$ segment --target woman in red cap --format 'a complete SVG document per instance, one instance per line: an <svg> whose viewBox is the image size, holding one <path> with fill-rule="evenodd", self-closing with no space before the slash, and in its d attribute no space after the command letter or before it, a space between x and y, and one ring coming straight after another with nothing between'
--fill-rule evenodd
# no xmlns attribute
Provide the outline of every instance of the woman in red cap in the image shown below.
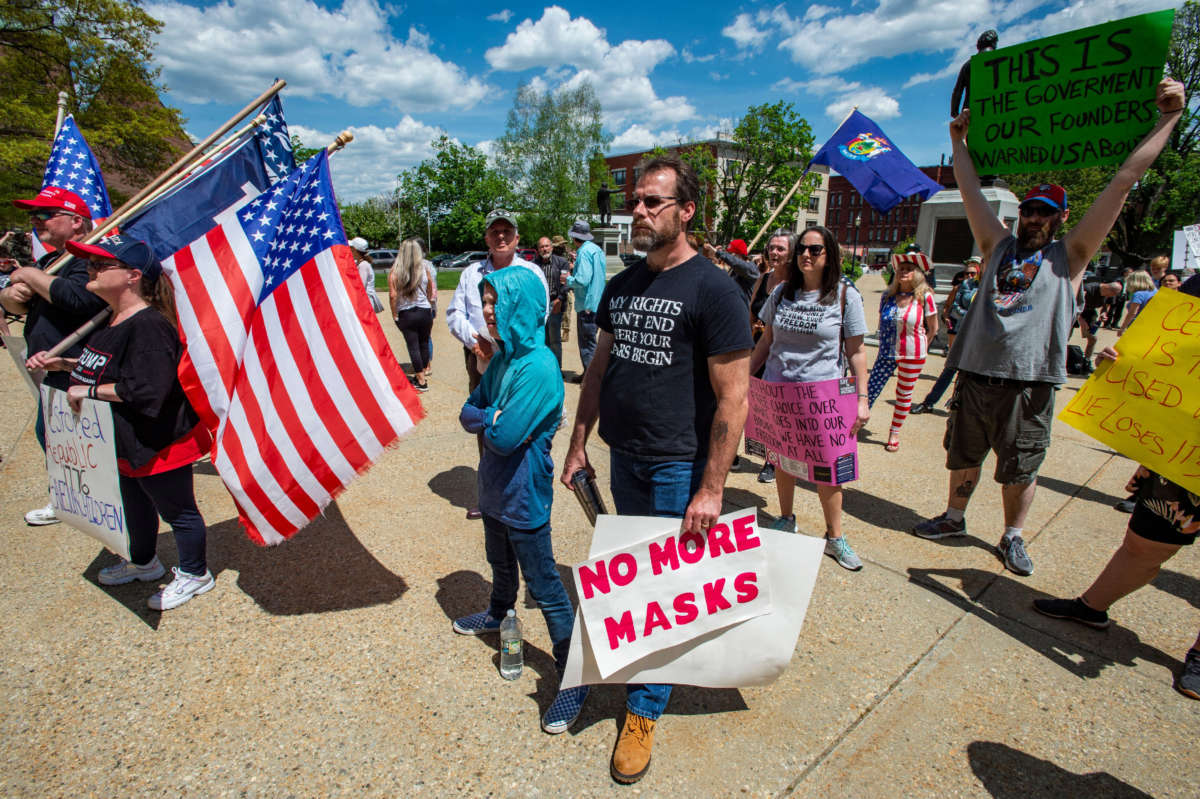
<svg viewBox="0 0 1200 799"><path fill-rule="evenodd" d="M44 350L30 357L28 366L71 372L67 400L77 412L84 397L112 404L120 487L130 542L131 559L99 570L98 581L105 585L157 580L166 573L156 554L159 515L173 528L180 558L171 583L147 600L151 610L170 610L211 589L216 582L206 563L206 526L195 502L191 464L210 450L211 438L184 394L176 375L182 348L177 330L173 294L159 262L146 243L120 235L107 237L94 244L67 242L67 250L88 263L88 290L105 300L112 312L107 325L93 333L79 358L50 357Z"/></svg>

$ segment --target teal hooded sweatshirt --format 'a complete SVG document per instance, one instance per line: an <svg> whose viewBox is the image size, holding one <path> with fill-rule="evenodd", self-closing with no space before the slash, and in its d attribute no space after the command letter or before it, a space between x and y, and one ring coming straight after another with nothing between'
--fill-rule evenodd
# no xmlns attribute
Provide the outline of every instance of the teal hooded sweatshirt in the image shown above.
<svg viewBox="0 0 1200 799"><path fill-rule="evenodd" d="M564 390L558 363L545 342L546 293L541 282L529 269L504 267L481 278L480 293L489 284L498 294L495 313L498 336L496 351L480 383L463 406L459 421L467 432L483 433L484 446L478 470L479 509L484 513L514 528L535 529L549 522L553 495L554 467L550 452L552 439L561 420ZM493 422L497 409L501 415Z"/></svg>

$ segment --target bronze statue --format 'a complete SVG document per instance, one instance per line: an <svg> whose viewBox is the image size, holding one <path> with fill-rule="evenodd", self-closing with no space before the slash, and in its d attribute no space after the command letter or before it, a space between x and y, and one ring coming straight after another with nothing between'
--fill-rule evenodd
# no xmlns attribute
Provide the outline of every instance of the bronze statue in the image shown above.
<svg viewBox="0 0 1200 799"><path fill-rule="evenodd" d="M951 118L957 117L962 109L969 107L970 58L961 67L951 98ZM987 50L995 50L998 43L998 35L995 30L989 29L979 36L977 43L977 52L983 52Z"/></svg>
<svg viewBox="0 0 1200 799"><path fill-rule="evenodd" d="M610 195L617 193L616 190L609 189L606 181L597 192L596 199L600 217L600 226L611 226L611 210Z"/></svg>

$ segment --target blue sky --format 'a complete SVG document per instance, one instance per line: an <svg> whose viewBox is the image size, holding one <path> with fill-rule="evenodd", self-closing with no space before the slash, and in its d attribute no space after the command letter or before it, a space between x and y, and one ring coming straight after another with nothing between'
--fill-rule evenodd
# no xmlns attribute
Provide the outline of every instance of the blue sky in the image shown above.
<svg viewBox="0 0 1200 799"><path fill-rule="evenodd" d="M217 2L147 0L146 9L165 24L155 49L169 103L184 110L189 133L201 138L281 76L290 82L282 97L290 126L310 145L324 144L349 127L358 139L332 160L338 198L351 202L394 188L396 173L430 155L430 142L441 134L484 148L502 133L517 85L527 81L547 90L591 80L600 97L615 153L708 136L731 127L751 103L791 101L822 143L854 104L875 120L916 163L933 164L948 147L949 96L960 64L974 51L975 38L989 26L999 31L1001 46L1172 6L1163 0L859 0L816 3L627 2L542 4L513 2L400 4L368 0L229 0Z"/></svg>

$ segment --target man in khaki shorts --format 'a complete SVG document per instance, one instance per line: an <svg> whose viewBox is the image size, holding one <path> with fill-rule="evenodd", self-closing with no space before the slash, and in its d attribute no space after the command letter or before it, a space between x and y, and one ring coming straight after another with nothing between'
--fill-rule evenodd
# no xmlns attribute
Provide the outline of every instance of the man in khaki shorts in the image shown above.
<svg viewBox="0 0 1200 799"><path fill-rule="evenodd" d="M1026 577L1034 569L1021 532L1035 493L1036 475L1048 448L1056 388L1066 381L1066 352L1083 272L1117 219L1128 193L1158 156L1180 118L1185 105L1183 84L1166 78L1157 86L1155 102L1161 114L1157 123L1130 154L1078 224L1060 240L1053 238L1069 215L1067 192L1060 186L1045 183L1029 190L1020 205L1019 227L1014 238L986 202L966 142L970 121L970 110L965 110L950 123L955 173L972 233L985 263L971 311L964 318L945 366L960 371L944 442L950 472L948 506L943 514L915 525L912 533L927 540L967 535L964 515L989 450L996 453L995 481L1001 483L1006 528L997 549L1008 570Z"/></svg>

